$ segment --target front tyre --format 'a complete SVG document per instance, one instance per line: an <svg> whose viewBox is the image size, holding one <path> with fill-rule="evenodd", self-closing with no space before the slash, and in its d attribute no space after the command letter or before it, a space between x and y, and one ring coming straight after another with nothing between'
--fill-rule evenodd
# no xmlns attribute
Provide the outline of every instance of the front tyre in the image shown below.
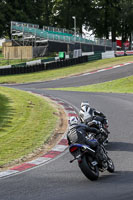
<svg viewBox="0 0 133 200"><path fill-rule="evenodd" d="M108 158L107 164L108 162L108 166L107 170L111 173L113 173L115 170L114 164L112 160L113 159Z"/></svg>
<svg viewBox="0 0 133 200"><path fill-rule="evenodd" d="M97 166L98 165L94 166L91 165L89 160L87 156L85 154L82 158L82 160L79 164L79 166L81 170L86 177L92 181L97 180L99 176L99 170Z"/></svg>

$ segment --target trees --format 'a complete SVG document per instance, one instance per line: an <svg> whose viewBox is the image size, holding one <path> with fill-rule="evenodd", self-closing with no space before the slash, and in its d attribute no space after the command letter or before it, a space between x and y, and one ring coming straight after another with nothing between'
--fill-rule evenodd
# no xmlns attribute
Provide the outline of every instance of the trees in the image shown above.
<svg viewBox="0 0 133 200"><path fill-rule="evenodd" d="M48 26L54 25L52 23L53 14L52 12L53 6L54 4L52 0L38 0L38 1L36 0L35 8L36 18L36 23L40 25L42 27L43 25Z"/></svg>
<svg viewBox="0 0 133 200"><path fill-rule="evenodd" d="M72 16L74 16L74 11L72 10L73 4L73 0L54 0L53 13L52 20L53 18L53 24L55 24L55 26L56 26L68 29L72 29L73 25Z"/></svg>
<svg viewBox="0 0 133 200"><path fill-rule="evenodd" d="M30 19L33 20L35 16L34 15L34 5L32 5L33 1L33 0L15 0L3 0L1 4L0 3L1 9L1 15L5 16L2 18L1 19L1 23L3 26L0 32L0 36L10 35L10 22L12 21L29 22L30 22ZM33 12L30 11L33 10Z"/></svg>
<svg viewBox="0 0 133 200"><path fill-rule="evenodd" d="M133 30L132 17L133 19L133 0L93 0L92 3L92 11L91 9L92 14L90 18L89 16L87 19L87 23L90 27L91 30L95 33L97 37L103 37L107 39L108 39L110 34L111 34L112 42L115 42L117 36L121 36L122 37L122 41L124 42L130 37L131 39L131 34Z"/></svg>
<svg viewBox="0 0 133 200"><path fill-rule="evenodd" d="M120 3L121 12L120 13L120 20L121 18L120 25L120 34L122 38L122 42L124 43L129 37L131 40L131 35L133 31L133 25L132 21L133 15L133 0L121 0Z"/></svg>
<svg viewBox="0 0 133 200"><path fill-rule="evenodd" d="M1 9L0 16L0 37L5 35L5 30L6 32L5 25L5 20L6 22L4 11L5 13L5 5L3 4L5 4L2 0L0 3L0 11Z"/></svg>
<svg viewBox="0 0 133 200"><path fill-rule="evenodd" d="M98 37L103 37L107 39L111 36L113 42L115 42L117 36L121 36L123 42L127 40L130 36L131 39L131 34L133 30L132 17L133 19L133 0L74 0L1 0L0 5L1 12L0 13L0 36L9 35L10 31L10 21L18 21L30 23L38 24L42 27L43 25L48 26L55 26L59 27L73 30L74 25L73 21L72 16L76 16L76 26L80 33L82 33L82 26L84 25L90 29Z"/></svg>
<svg viewBox="0 0 133 200"><path fill-rule="evenodd" d="M89 19L88 20L90 27L93 30L97 37L103 37L107 39L109 39L110 33L112 37L112 41L115 41L116 39L117 34L119 29L118 24L119 26L119 10L120 12L119 4L117 0L96 0L94 1L93 2L92 13L93 13L91 18Z"/></svg>

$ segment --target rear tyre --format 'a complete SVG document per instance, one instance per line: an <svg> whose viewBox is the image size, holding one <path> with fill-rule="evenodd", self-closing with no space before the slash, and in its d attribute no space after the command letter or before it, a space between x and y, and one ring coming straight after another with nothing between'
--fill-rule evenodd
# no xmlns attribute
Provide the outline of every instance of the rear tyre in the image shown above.
<svg viewBox="0 0 133 200"><path fill-rule="evenodd" d="M111 173L113 173L115 170L114 164L112 160L113 159L108 158L108 162L107 160L108 165L108 169L107 170Z"/></svg>
<svg viewBox="0 0 133 200"><path fill-rule="evenodd" d="M79 164L79 166L81 170L86 177L92 181L97 180L99 176L99 170L97 166L98 165L94 166L91 165L89 160L87 156L83 156L82 159L82 160Z"/></svg>

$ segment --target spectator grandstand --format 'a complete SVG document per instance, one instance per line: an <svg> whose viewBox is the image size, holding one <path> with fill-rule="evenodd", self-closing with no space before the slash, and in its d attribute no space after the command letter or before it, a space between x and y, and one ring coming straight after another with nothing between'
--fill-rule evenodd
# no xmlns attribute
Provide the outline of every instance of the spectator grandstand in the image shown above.
<svg viewBox="0 0 133 200"><path fill-rule="evenodd" d="M88 44L94 44L110 46L112 45L110 41L108 40L101 40L101 39L94 41L90 40L80 37L74 36L73 32L68 30L54 27L51 27L43 26L43 29L39 29L39 25L26 23L20 22L13 22L12 20L11 25L11 35L14 36L23 36L24 39L28 37L28 36L31 38L36 38L40 40L44 40L58 41L65 42L74 43L78 42Z"/></svg>
<svg viewBox="0 0 133 200"><path fill-rule="evenodd" d="M99 39L91 40L83 38L80 36L75 36L73 32L72 31L61 28L44 26L43 25L43 29L39 29L39 25L35 24L11 21L11 38L14 46L20 45L21 46L47 46L50 52L51 51L71 51L75 49L81 49L86 52L89 51L95 51L96 48L98 52L99 51L104 51L105 49L110 50L112 49L112 45L111 41L107 40Z"/></svg>

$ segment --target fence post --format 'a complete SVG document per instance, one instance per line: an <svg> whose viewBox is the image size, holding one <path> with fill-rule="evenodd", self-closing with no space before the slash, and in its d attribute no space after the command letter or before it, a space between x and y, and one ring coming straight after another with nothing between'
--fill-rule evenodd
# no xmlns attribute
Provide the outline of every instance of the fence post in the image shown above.
<svg viewBox="0 0 133 200"><path fill-rule="evenodd" d="M8 52L8 66L9 64L9 50Z"/></svg>
<svg viewBox="0 0 133 200"><path fill-rule="evenodd" d="M21 62L22 60L22 48L21 50Z"/></svg>

